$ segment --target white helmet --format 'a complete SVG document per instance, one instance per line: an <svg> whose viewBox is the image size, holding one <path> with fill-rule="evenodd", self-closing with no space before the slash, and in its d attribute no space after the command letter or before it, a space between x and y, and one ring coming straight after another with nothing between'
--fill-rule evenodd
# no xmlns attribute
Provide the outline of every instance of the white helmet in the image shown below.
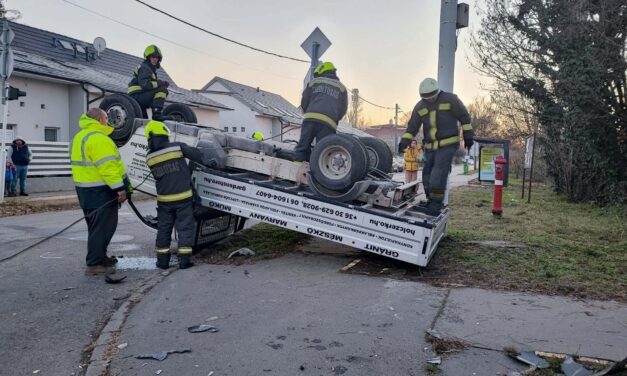
<svg viewBox="0 0 627 376"><path fill-rule="evenodd" d="M419 88L419 92L421 97L426 99L434 97L438 95L440 91L437 80L430 78L425 78L420 84Z"/></svg>

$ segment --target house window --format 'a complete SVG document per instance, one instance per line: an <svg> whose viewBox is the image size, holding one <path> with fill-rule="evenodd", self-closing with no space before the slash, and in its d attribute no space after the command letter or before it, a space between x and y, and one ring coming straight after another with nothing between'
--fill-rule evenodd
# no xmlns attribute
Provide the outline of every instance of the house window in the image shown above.
<svg viewBox="0 0 627 376"><path fill-rule="evenodd" d="M242 127L240 128L242 133L245 133L246 129L245 127Z"/></svg>
<svg viewBox="0 0 627 376"><path fill-rule="evenodd" d="M58 129L60 128L56 128L46 127L44 130L44 140L48 142L57 142L58 140Z"/></svg>
<svg viewBox="0 0 627 376"><path fill-rule="evenodd" d="M237 132L237 127L233 126L235 127L232 127L232 132L235 133Z"/></svg>
<svg viewBox="0 0 627 376"><path fill-rule="evenodd" d="M226 125L224 128L224 132L228 132L228 128L229 129Z"/></svg>
<svg viewBox="0 0 627 376"><path fill-rule="evenodd" d="M19 104L20 107L25 107L25 102L24 101L20 101Z"/></svg>
<svg viewBox="0 0 627 376"><path fill-rule="evenodd" d="M41 104L41 109L45 109L46 108L45 104Z"/></svg>

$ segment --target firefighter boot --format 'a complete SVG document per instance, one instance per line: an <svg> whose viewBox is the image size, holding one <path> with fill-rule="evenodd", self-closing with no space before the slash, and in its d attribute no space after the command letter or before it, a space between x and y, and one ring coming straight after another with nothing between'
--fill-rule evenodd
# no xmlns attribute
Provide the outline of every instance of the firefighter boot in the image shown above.
<svg viewBox="0 0 627 376"><path fill-rule="evenodd" d="M162 113L162 108L154 107L156 108L152 108L152 120L159 121L165 121L169 120L172 121L176 120L174 117L170 116L164 116Z"/></svg>
<svg viewBox="0 0 627 376"><path fill-rule="evenodd" d="M191 259L191 255L178 255L179 270L180 269L186 269L191 267L195 265L194 264Z"/></svg>
<svg viewBox="0 0 627 376"><path fill-rule="evenodd" d="M425 209L426 214L433 216L439 216L444 207L442 203L442 202L439 201L434 199L434 200L429 201L427 205L424 207Z"/></svg>
<svg viewBox="0 0 627 376"><path fill-rule="evenodd" d="M170 258L170 253L158 253L157 256L156 266L161 269L167 270L169 268Z"/></svg>

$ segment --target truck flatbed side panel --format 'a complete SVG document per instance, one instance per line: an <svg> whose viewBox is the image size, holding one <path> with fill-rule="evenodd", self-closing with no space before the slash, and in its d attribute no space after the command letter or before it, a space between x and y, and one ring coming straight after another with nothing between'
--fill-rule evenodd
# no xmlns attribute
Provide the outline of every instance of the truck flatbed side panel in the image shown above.
<svg viewBox="0 0 627 376"><path fill-rule="evenodd" d="M201 205L244 217L253 219L350 246L384 256L422 266L427 265L445 231L447 214L426 227L403 220L397 220L360 209L319 200L315 198L275 189L207 172L195 171L193 175L196 191L201 201Z"/></svg>

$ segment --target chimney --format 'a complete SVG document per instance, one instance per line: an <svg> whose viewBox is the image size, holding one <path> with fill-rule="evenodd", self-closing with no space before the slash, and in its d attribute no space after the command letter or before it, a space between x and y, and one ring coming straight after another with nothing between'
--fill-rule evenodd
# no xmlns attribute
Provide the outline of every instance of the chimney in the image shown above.
<svg viewBox="0 0 627 376"><path fill-rule="evenodd" d="M260 92L260 88L258 86L257 88L257 92Z"/></svg>

